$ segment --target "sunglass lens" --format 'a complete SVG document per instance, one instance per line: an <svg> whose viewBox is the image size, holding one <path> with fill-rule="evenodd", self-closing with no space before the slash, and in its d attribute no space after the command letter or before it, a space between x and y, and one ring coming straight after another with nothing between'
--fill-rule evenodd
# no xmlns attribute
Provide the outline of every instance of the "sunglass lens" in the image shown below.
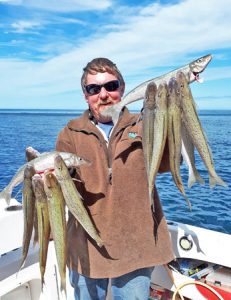
<svg viewBox="0 0 231 300"><path fill-rule="evenodd" d="M86 88L87 93L91 95L94 95L99 93L101 89L101 86L96 84L89 84L91 85L87 85Z"/></svg>
<svg viewBox="0 0 231 300"><path fill-rule="evenodd" d="M119 88L119 81L117 80L113 80L115 81L106 82L108 83L104 84L105 89L110 92L115 91Z"/></svg>

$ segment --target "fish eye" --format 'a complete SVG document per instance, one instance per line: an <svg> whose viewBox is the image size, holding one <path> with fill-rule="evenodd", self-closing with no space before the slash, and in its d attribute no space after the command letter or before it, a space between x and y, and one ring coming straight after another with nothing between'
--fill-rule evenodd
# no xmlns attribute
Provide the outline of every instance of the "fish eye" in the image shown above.
<svg viewBox="0 0 231 300"><path fill-rule="evenodd" d="M202 62L202 59L198 59L197 62L200 62L198 63Z"/></svg>

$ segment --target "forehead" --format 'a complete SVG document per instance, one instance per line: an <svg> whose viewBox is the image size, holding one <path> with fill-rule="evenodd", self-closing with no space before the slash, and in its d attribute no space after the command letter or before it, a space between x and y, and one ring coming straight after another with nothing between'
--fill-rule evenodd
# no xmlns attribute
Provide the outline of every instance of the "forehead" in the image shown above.
<svg viewBox="0 0 231 300"><path fill-rule="evenodd" d="M117 78L116 76L107 72L101 73L99 72L95 74L87 74L86 80L86 84L93 84L91 83L101 84L112 80L116 80Z"/></svg>

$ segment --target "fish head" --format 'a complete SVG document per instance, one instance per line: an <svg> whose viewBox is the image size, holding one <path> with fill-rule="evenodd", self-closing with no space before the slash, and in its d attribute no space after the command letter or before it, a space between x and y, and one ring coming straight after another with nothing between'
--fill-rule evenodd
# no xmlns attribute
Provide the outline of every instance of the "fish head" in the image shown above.
<svg viewBox="0 0 231 300"><path fill-rule="evenodd" d="M37 150L30 146L26 148L25 152L27 161L30 161L34 159L39 156L40 156L40 154Z"/></svg>
<svg viewBox="0 0 231 300"><path fill-rule="evenodd" d="M73 159L74 163L73 164L74 167L77 167L83 165L89 165L87 166L91 165L91 162L89 160L82 157L76 156L74 156Z"/></svg>
<svg viewBox="0 0 231 300"><path fill-rule="evenodd" d="M46 200L46 197L44 187L44 176L38 175L40 174L35 174L32 178L32 185L34 193L36 197L36 200L40 201L42 200L43 202L45 198Z"/></svg>
<svg viewBox="0 0 231 300"><path fill-rule="evenodd" d="M50 171L45 171L44 176L44 188L45 190L50 189L56 186L58 183L57 179L54 173Z"/></svg>
<svg viewBox="0 0 231 300"><path fill-rule="evenodd" d="M168 85L168 90L169 94L175 93L177 88L177 82L175 77L173 77L169 80Z"/></svg>
<svg viewBox="0 0 231 300"><path fill-rule="evenodd" d="M24 174L24 179L32 179L33 175L36 173L33 165L32 165L28 163L25 165Z"/></svg>
<svg viewBox="0 0 231 300"><path fill-rule="evenodd" d="M58 153L60 154L56 156L60 156L64 161L67 167L78 167L85 164L89 165L91 164L90 161L81 157L80 157L73 153L61 152Z"/></svg>
<svg viewBox="0 0 231 300"><path fill-rule="evenodd" d="M157 93L157 97L160 98L166 97L168 93L168 88L166 83L162 83L158 86Z"/></svg>
<svg viewBox="0 0 231 300"><path fill-rule="evenodd" d="M64 159L65 163L66 163L67 167L78 167L82 165L90 165L91 163L90 161L74 154L72 154L66 159Z"/></svg>
<svg viewBox="0 0 231 300"><path fill-rule="evenodd" d="M178 99L180 94L180 93L177 82L175 77L173 77L169 80L168 87L168 105L176 103L179 103Z"/></svg>
<svg viewBox="0 0 231 300"><path fill-rule="evenodd" d="M61 155L57 155L54 159L54 164L55 174L58 176L62 175L66 175L68 172L68 167L71 166L72 165L71 162L72 162L71 157L67 160L68 164L65 163L66 159L63 159ZM70 165L69 164L70 162Z"/></svg>
<svg viewBox="0 0 231 300"><path fill-rule="evenodd" d="M147 107L149 109L154 109L155 105L155 98L157 91L157 87L155 83L154 82L150 82L147 87L146 89L145 96L144 107Z"/></svg>
<svg viewBox="0 0 231 300"><path fill-rule="evenodd" d="M166 83L163 83L159 85L157 90L156 101L156 107L157 109L160 108L164 110L167 108L167 103L168 91L168 87Z"/></svg>
<svg viewBox="0 0 231 300"><path fill-rule="evenodd" d="M195 60L189 64L189 68L191 73L190 76L191 77L193 77L193 80L191 81L198 80L199 82L199 74L205 70L205 69L212 59L212 56L213 55L209 54Z"/></svg>
<svg viewBox="0 0 231 300"><path fill-rule="evenodd" d="M183 72L177 72L176 76L177 86L177 90L180 98L183 98L189 95L191 92L189 84L185 75Z"/></svg>

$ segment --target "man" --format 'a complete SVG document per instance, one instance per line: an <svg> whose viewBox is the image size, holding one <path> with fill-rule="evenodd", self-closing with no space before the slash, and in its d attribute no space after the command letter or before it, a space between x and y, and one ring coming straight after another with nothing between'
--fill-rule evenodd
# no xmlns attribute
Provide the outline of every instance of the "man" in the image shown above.
<svg viewBox="0 0 231 300"><path fill-rule="evenodd" d="M84 69L81 81L83 92L89 108L82 116L70 121L59 134L56 147L58 151L68 151L91 161L91 166L82 166L77 175L76 187L83 198L84 203L105 245L102 249L91 239L82 227L70 213L68 223L68 266L70 270L70 279L75 291L75 299L86 300L105 299L109 280L111 278L111 288L114 299L133 300L137 299L142 300L148 299L151 274L154 266L164 264L172 260L173 256L169 234L158 196L155 191L155 215L151 213L148 189L147 177L142 149L142 123L136 114L130 114L126 108L122 112L117 124L113 124L110 118L102 116L101 112L109 105L112 105L120 101L125 89L125 84L122 76L115 64L106 58L97 58L90 61ZM159 171L168 171L167 148Z"/></svg>

